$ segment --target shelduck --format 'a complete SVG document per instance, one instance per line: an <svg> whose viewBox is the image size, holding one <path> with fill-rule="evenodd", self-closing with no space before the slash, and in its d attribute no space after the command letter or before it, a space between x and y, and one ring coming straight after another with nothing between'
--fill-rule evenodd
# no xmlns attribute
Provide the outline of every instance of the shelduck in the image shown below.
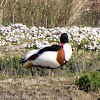
<svg viewBox="0 0 100 100"><path fill-rule="evenodd" d="M41 67L51 69L52 73L52 76L54 76L54 69L58 68L62 66L68 62L71 57L72 53L72 49L70 45L68 43L69 41L67 33L62 33L60 38L61 46L59 45L54 45L45 47L41 49L35 49L28 52L28 53L23 60L24 64L23 66L26 67Z"/></svg>

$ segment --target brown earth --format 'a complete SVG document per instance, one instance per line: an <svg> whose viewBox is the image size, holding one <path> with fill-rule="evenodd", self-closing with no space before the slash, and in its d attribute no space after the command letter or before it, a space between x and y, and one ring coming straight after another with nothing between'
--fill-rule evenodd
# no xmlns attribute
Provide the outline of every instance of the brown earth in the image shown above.
<svg viewBox="0 0 100 100"><path fill-rule="evenodd" d="M95 92L91 92L87 93L81 90L79 90L75 84L75 77L52 77L54 78L50 77L30 77L25 78L12 78L1 80L0 81L0 100L100 100L100 92L99 90Z"/></svg>

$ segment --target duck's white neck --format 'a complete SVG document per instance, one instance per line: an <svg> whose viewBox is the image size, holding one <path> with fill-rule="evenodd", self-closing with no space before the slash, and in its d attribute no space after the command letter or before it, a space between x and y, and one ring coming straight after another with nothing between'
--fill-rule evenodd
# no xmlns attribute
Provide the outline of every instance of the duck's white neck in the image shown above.
<svg viewBox="0 0 100 100"><path fill-rule="evenodd" d="M72 54L72 50L71 46L67 43L66 42L63 46L63 47L65 54L65 58L67 62L70 58Z"/></svg>

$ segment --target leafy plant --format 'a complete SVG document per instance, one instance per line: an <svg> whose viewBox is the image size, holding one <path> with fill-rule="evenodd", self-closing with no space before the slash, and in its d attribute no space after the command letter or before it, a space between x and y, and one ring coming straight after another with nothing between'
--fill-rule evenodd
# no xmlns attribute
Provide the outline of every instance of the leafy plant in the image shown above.
<svg viewBox="0 0 100 100"><path fill-rule="evenodd" d="M76 83L79 88L80 89L81 89L87 92L90 91L94 91L98 89L99 87L100 89L100 72L97 71L93 72L87 73L81 76L78 80L76 78Z"/></svg>

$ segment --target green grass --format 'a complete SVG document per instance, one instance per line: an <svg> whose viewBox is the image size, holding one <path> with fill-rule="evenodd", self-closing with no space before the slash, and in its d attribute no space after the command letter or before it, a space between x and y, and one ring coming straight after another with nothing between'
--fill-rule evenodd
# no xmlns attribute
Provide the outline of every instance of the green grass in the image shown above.
<svg viewBox="0 0 100 100"><path fill-rule="evenodd" d="M87 92L90 91L94 91L99 89L100 87L100 72L98 71L91 71L93 72L88 72L82 75L81 75L79 79L77 77L76 79L76 83L79 88L80 89L81 89Z"/></svg>

